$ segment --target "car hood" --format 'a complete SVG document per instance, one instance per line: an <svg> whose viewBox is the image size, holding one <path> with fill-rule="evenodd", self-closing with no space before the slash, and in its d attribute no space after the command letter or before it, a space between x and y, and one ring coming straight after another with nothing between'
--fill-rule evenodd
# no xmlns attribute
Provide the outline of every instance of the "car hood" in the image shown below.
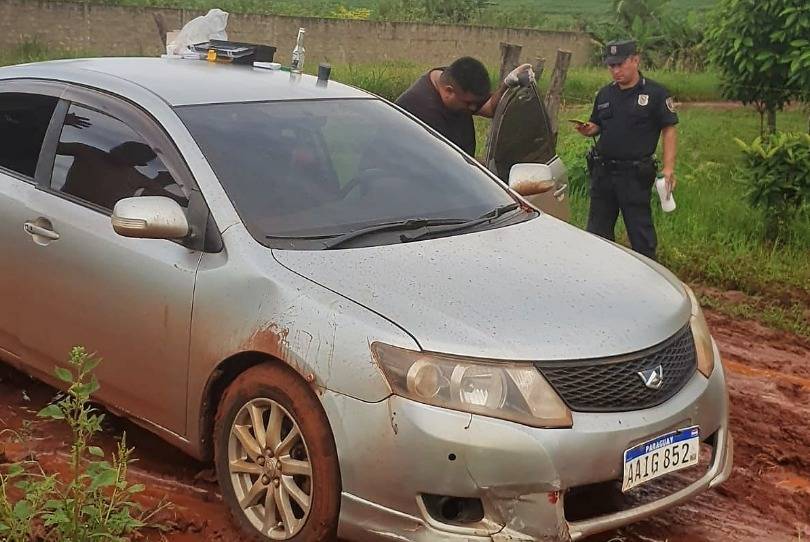
<svg viewBox="0 0 810 542"><path fill-rule="evenodd" d="M535 219L501 228L417 242L363 248L317 251L273 250L274 256L283 266L382 315L409 332L424 350L474 357L509 360L563 360L606 357L638 351L657 344L672 336L687 323L690 313L689 302L679 282L661 267L599 238L544 214Z"/></svg>

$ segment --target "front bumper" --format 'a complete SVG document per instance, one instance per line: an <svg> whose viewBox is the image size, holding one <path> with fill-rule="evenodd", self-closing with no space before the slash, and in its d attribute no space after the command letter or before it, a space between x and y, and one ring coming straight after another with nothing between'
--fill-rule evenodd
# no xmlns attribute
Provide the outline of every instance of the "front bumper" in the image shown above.
<svg viewBox="0 0 810 542"><path fill-rule="evenodd" d="M730 474L733 454L731 437L728 428L728 400L722 366L715 348L716 368L708 380L697 373L675 397L656 407L640 411L616 413L575 413L572 429L537 429L509 422L427 406L394 396L381 403L363 403L329 391L321 396L334 430L341 467L343 494L339 535L350 540L377 541L435 541L576 540L640 520L689 499L698 493L723 482ZM712 458L699 467L706 472L690 484L656 500L635 507L577 521L566 520L565 497L568 489L621 479L623 450L673 429L699 424L702 439L713 436ZM485 518L472 524L452 524L438 520L427 511L421 495L432 494L481 499Z"/></svg>

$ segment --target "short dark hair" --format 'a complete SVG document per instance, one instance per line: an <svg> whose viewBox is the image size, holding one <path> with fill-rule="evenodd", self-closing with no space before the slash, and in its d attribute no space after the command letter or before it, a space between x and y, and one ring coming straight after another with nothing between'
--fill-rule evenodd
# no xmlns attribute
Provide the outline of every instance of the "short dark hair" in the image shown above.
<svg viewBox="0 0 810 542"><path fill-rule="evenodd" d="M480 97L487 97L491 92L491 83L487 69L479 60L471 57L461 57L448 66L441 75L443 81L457 85L462 91L469 92Z"/></svg>

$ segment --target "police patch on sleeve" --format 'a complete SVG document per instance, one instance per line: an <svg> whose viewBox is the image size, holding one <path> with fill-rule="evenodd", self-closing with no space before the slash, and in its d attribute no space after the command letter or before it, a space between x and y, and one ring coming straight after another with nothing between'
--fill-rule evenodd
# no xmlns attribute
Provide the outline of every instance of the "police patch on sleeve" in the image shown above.
<svg viewBox="0 0 810 542"><path fill-rule="evenodd" d="M667 97L665 101L667 108L670 112L675 113L675 109L674 102L672 97Z"/></svg>
<svg viewBox="0 0 810 542"><path fill-rule="evenodd" d="M648 105L649 101L649 95L645 94L639 94L638 99L638 103L640 106L644 106Z"/></svg>

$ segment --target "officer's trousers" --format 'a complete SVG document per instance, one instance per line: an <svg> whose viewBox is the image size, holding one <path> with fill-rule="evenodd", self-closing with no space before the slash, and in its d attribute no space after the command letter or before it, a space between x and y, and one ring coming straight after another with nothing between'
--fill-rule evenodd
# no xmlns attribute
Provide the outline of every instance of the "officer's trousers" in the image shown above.
<svg viewBox="0 0 810 542"><path fill-rule="evenodd" d="M645 165L634 167L611 169L598 164L591 170L590 203L587 231L614 241L614 229L620 210L633 250L653 259L656 258L657 239L652 217L651 202L651 193L655 178L655 164L651 162L649 166Z"/></svg>

